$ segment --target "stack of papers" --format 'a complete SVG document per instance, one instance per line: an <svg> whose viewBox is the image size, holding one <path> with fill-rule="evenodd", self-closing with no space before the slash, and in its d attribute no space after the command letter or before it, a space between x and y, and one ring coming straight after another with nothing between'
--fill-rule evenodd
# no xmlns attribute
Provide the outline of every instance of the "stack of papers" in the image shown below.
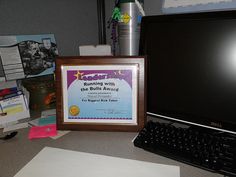
<svg viewBox="0 0 236 177"><path fill-rule="evenodd" d="M41 113L41 117L40 117L29 122L29 125L32 127L29 134L29 139L38 138L40 138L49 137L53 139L57 139L66 134L70 132L71 131L57 131L56 128L56 109L49 109L51 110L46 110ZM48 132L45 134L45 130L49 129L48 128L48 126L52 128L50 130L54 132ZM43 133L45 136L42 136Z"/></svg>
<svg viewBox="0 0 236 177"><path fill-rule="evenodd" d="M30 116L28 105L28 102L23 92L19 90L17 86L16 81L11 81L9 82L0 82L0 127L5 128L7 128L2 131L7 132L5 131L10 131L14 128L11 126L14 126L17 130L17 126L21 127L23 126L24 127L28 125L26 124L17 124L19 123L18 121L22 119L29 118Z"/></svg>

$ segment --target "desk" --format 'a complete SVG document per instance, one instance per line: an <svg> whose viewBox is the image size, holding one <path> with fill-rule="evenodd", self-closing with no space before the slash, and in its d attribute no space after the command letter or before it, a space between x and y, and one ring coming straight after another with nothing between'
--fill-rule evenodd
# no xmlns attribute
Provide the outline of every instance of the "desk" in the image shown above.
<svg viewBox="0 0 236 177"><path fill-rule="evenodd" d="M222 175L217 174L206 171L163 157L143 150L139 148L135 147L131 141L135 137L136 133L130 132L102 132L80 131L73 131L56 140L49 138L30 140L27 139L29 129L23 129L18 132L16 137L7 141L0 141L0 177L12 177L23 167L37 154L46 146L59 148L77 151L100 154L105 155L124 158L144 161L164 164L180 166L181 177L222 177Z"/></svg>

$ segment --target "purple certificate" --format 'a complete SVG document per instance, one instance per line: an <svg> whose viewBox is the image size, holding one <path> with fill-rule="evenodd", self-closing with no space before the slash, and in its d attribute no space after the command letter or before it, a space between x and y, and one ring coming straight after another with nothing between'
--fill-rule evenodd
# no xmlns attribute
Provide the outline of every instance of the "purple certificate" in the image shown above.
<svg viewBox="0 0 236 177"><path fill-rule="evenodd" d="M137 124L137 65L95 65L67 66L63 66L62 70L63 90L63 104L65 105L64 116L64 122L71 122L108 123Z"/></svg>

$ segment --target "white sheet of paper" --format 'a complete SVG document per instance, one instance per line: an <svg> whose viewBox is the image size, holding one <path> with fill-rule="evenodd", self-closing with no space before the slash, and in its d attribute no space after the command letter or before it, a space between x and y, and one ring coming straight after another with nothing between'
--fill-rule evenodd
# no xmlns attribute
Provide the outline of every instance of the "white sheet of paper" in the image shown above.
<svg viewBox="0 0 236 177"><path fill-rule="evenodd" d="M46 147L36 155L29 163L18 172L14 177L79 177L142 177L180 177L180 170L178 166L172 166L140 161L107 156L88 153L79 152L54 148Z"/></svg>
<svg viewBox="0 0 236 177"><path fill-rule="evenodd" d="M81 45L80 47L79 45L80 56L95 56L93 55L100 56L110 56L112 55L111 50L111 46L109 45L95 45L97 46L91 45Z"/></svg>
<svg viewBox="0 0 236 177"><path fill-rule="evenodd" d="M55 140L58 139L63 136L70 132L71 131L67 131L57 130L57 134L58 135L54 136L49 137Z"/></svg>
<svg viewBox="0 0 236 177"><path fill-rule="evenodd" d="M177 7L183 7L197 5L203 4L203 5L211 3L215 3L228 2L232 2L232 0L165 0L163 6L164 8Z"/></svg>
<svg viewBox="0 0 236 177"><path fill-rule="evenodd" d="M4 127L3 131L4 133L7 132L16 130L26 128L28 127L28 122L24 122L26 123L21 123L12 125L5 127Z"/></svg>

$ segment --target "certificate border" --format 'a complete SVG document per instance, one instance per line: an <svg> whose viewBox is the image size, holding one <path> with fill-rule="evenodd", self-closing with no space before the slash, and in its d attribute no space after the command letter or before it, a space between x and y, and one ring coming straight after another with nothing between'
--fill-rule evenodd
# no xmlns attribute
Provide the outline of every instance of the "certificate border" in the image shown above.
<svg viewBox="0 0 236 177"><path fill-rule="evenodd" d="M146 61L145 57L135 56L130 57L96 56L81 56L79 57L58 57L56 60L56 84L57 90L56 88L57 110L57 129L64 130L87 130L110 131L139 131L143 128L146 121L146 100L145 95L146 87L145 89L146 83L146 73L145 75L146 69ZM136 121L128 123L118 121L120 120L109 122L104 122L93 120L92 122L74 121L72 120L68 122L65 117L66 115L64 111L68 109L64 99L65 91L67 91L67 87L65 87L65 81L63 73L63 68L64 66L68 67L81 66L81 67L86 66L93 66L95 65L100 67L105 66L119 66L119 68L123 66L125 68L133 66L137 66L136 75L136 83L137 83L135 91L136 96L135 97L136 100L131 104L135 103L137 105L132 105L133 108L136 108L135 111L136 112L132 118Z"/></svg>

